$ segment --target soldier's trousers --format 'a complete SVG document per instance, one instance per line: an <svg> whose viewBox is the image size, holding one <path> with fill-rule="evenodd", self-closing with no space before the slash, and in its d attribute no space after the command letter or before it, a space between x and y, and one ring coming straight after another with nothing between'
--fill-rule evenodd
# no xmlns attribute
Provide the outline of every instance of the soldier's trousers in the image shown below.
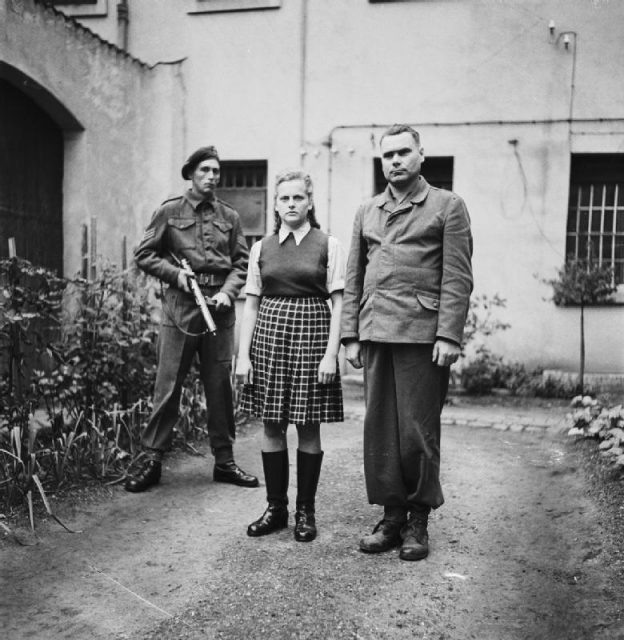
<svg viewBox="0 0 624 640"><path fill-rule="evenodd" d="M440 367L431 362L433 344L397 344L362 342L366 411L364 423L364 465L367 494L370 503L414 510L425 507L438 508L444 501L439 475L440 469L440 434L441 412L448 391L449 367Z"/></svg>
<svg viewBox="0 0 624 640"><path fill-rule="evenodd" d="M182 291L171 288L165 292L163 303L163 316L158 341L158 365L153 398L153 411L142 437L143 448L160 454L170 448L173 436L173 430L179 416L179 408L182 386L194 358L198 354L200 376L203 384L208 410L207 429L212 450L231 450L235 437L235 430L231 384L231 362L234 344L234 327L235 317L234 308L222 313L213 313L218 335L186 335L200 333L206 328L200 312L191 296Z"/></svg>

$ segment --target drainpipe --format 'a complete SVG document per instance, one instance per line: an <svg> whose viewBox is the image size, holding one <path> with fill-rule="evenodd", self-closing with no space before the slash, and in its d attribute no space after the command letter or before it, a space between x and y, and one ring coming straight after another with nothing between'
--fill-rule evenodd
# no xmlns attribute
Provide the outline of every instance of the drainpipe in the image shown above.
<svg viewBox="0 0 624 640"><path fill-rule="evenodd" d="M119 47L127 51L128 47L129 16L129 9L127 0L121 0L117 5L117 42Z"/></svg>
<svg viewBox="0 0 624 640"><path fill-rule="evenodd" d="M300 97L299 138L300 166L303 170L306 155L305 142L306 101L306 94L307 52L307 34L308 12L308 0L302 0L301 19L301 23L300 27L301 31L300 68Z"/></svg>

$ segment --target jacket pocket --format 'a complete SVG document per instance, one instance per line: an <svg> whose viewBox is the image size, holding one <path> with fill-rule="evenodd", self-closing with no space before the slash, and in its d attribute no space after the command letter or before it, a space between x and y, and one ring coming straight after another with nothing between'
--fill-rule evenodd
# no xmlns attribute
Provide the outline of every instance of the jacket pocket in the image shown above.
<svg viewBox="0 0 624 640"><path fill-rule="evenodd" d="M212 221L215 226L224 233L226 233L230 231L233 227L232 223L229 222L224 220L219 219L215 219Z"/></svg>
<svg viewBox="0 0 624 640"><path fill-rule="evenodd" d="M194 218L170 218L168 221L168 227L171 240L171 244L174 251L178 249L190 249L196 246L195 234L196 222Z"/></svg>
<svg viewBox="0 0 624 640"><path fill-rule="evenodd" d="M416 297L421 306L429 311L438 312L439 308L439 298L434 296L417 293Z"/></svg>

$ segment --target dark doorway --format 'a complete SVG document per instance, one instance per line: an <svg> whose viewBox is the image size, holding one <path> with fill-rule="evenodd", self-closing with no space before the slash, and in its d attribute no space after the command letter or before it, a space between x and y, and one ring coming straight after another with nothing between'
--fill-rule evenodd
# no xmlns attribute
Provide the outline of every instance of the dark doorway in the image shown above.
<svg viewBox="0 0 624 640"><path fill-rule="evenodd" d="M63 137L61 129L33 100L5 79L0 78L0 257L8 257L8 239L14 237L17 255L38 265L47 267L62 275L63 267L62 189L63 173Z"/></svg>
<svg viewBox="0 0 624 640"><path fill-rule="evenodd" d="M452 191L453 179L454 157L450 156L426 156L422 166L421 172L423 176L431 185ZM374 194L382 192L386 186L386 182L382 171L380 158L374 158Z"/></svg>

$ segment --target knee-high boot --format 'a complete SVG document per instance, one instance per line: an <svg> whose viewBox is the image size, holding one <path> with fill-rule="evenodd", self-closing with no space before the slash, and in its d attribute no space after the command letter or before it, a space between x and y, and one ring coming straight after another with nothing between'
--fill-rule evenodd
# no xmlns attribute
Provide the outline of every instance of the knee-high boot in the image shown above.
<svg viewBox="0 0 624 640"><path fill-rule="evenodd" d="M315 539L317 534L315 518L315 499L323 457L323 452L312 454L297 450L297 492L294 536L297 541L307 542Z"/></svg>
<svg viewBox="0 0 624 640"><path fill-rule="evenodd" d="M286 527L288 522L288 511L287 507L288 501L289 468L288 449L276 452L262 452L263 467L267 493L267 508L261 517L248 526L247 534L253 537L262 536Z"/></svg>

